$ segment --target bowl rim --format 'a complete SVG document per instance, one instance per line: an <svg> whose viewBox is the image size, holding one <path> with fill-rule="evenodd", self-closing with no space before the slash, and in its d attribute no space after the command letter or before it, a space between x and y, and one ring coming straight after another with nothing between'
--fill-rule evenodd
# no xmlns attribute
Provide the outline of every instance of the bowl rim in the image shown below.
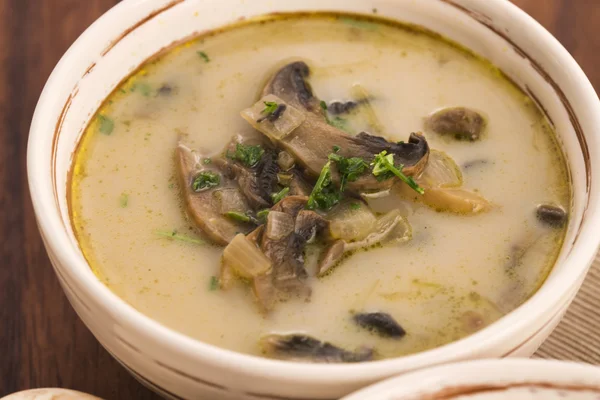
<svg viewBox="0 0 600 400"><path fill-rule="evenodd" d="M340 399L342 400L387 399L393 396L407 397L412 399L421 398L412 396L423 396L434 399L452 399L459 396L529 386L542 387L559 390L574 390L578 391L589 390L600 392L600 367L570 361L519 358L511 359L493 359L477 360L447 364L424 369L393 377L360 390ZM593 378L597 383L590 383Z"/></svg>
<svg viewBox="0 0 600 400"><path fill-rule="evenodd" d="M111 23L117 16L133 12L143 2L166 4L169 0L126 0L113 7L86 29L62 57L47 81L36 108L31 126L27 152L27 169L30 192L39 228L44 238L47 248L52 250L58 262L70 276L80 284L82 289L91 294L105 311L154 342L197 360L204 359L213 364L244 372L250 375L261 375L272 379L302 377L315 382L348 381L379 377L407 367L416 368L464 358L501 343L527 326L531 315L539 315L542 311L557 310L561 299L586 272L596 253L600 240L594 237L594 227L600 225L600 215L597 196L588 192L588 206L580 227L580 234L563 263L569 266L569 271L578 271L545 283L528 301L502 318L491 326L472 335L446 345L403 357L356 364L331 365L311 364L273 360L236 352L205 343L187 336L163 325L138 311L115 294L90 273L88 264L77 257L67 234L59 211L54 203L53 188L46 180L47 164L40 161L48 150L36 145L37 139L52 134L51 129L40 122L55 114L50 110L53 106L52 88L60 84L60 76L68 67L69 62L85 50L86 44L101 32L102 27ZM576 95L583 101L578 110L586 110L584 118L593 126L600 126L600 102L593 87L579 65L562 45L550 33L531 17L515 5L505 0L488 0L485 6L497 13L505 13L518 22L553 56L561 60L572 79ZM600 137L600 132L595 132L592 136ZM452 0L437 0L448 3ZM172 5L181 4L179 0Z"/></svg>

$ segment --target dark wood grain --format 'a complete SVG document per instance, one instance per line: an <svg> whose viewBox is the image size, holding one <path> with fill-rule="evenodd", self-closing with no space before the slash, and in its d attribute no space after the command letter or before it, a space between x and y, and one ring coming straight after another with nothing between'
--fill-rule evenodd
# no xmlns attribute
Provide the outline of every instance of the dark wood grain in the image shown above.
<svg viewBox="0 0 600 400"><path fill-rule="evenodd" d="M46 79L64 51L91 22L117 2L117 0L0 0L0 158L0 324L0 395L35 387L67 387L94 394L107 399L151 399L156 397L140 385L102 349L86 327L81 323L63 295L47 257L37 231L26 182L25 159L28 128L36 102ZM517 0L513 1L529 13L557 36L581 64L596 87L600 87L600 73L597 69L600 56L600 36L596 32L600 24L600 2L593 0Z"/></svg>
<svg viewBox="0 0 600 400"><path fill-rule="evenodd" d="M34 108L44 83L61 56L82 31L104 12L115 4L118 0L0 0L0 159L0 261L0 343L2 350L0 357L0 398L5 394L33 387L67 387L91 393L107 399L147 399L158 398L135 381L99 344L77 317L61 290L47 257L38 233L27 188L25 170L27 135Z"/></svg>

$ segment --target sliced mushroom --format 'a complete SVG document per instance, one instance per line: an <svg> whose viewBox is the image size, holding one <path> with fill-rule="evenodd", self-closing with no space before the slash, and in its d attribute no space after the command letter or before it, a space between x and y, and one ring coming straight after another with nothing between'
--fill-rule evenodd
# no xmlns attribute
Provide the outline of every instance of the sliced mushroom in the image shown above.
<svg viewBox="0 0 600 400"><path fill-rule="evenodd" d="M335 115L344 114L354 111L358 107L360 103L359 102L350 100L351 101L343 101L345 102L338 101L334 101L329 103L327 109L330 113Z"/></svg>
<svg viewBox="0 0 600 400"><path fill-rule="evenodd" d="M295 218L301 210L303 210L306 206L308 199L306 196L288 196L274 206L273 205L272 211L280 211L291 215Z"/></svg>
<svg viewBox="0 0 600 400"><path fill-rule="evenodd" d="M248 232L251 228L245 224L230 220L222 215L221 210L223 190L234 192L238 190L234 183L222 176L219 171L207 168L200 162L201 158L196 152L181 144L177 147L176 154L177 171L187 211L194 222L214 243L221 245L227 245L235 236L239 232ZM204 173L211 173L206 176L219 176L215 179L210 184L198 185L198 178ZM240 207L245 207L243 201Z"/></svg>
<svg viewBox="0 0 600 400"><path fill-rule="evenodd" d="M304 250L307 242L308 228L306 224L316 223L318 216L314 213L304 210L307 201L307 197L295 196L289 196L279 202L269 210L265 223L246 236L239 234L234 239L225 249L222 260L221 279L229 278L233 271L237 276L251 281L253 291L262 310L267 311L271 310L277 301L284 300L292 296L297 296L308 299L312 292L306 281L308 274L304 265Z"/></svg>
<svg viewBox="0 0 600 400"><path fill-rule="evenodd" d="M536 215L538 220L548 226L555 228L560 228L564 226L567 221L567 215L566 211L562 208L558 206L546 204L539 204L536 210Z"/></svg>
<svg viewBox="0 0 600 400"><path fill-rule="evenodd" d="M338 240L333 243L325 250L318 267L318 275L322 276L326 274L346 255L356 250L372 247L377 244L392 243L401 243L409 240L412 236L411 228L406 219L402 216L398 210L393 210L378 218L372 232L363 239L358 241L348 242L342 240Z"/></svg>
<svg viewBox="0 0 600 400"><path fill-rule="evenodd" d="M315 212L307 210L301 210L297 215L295 223L295 233L301 237L307 243L311 243L318 235L329 227L330 222Z"/></svg>
<svg viewBox="0 0 600 400"><path fill-rule="evenodd" d="M305 281L308 276L307 272L304 266L304 249L306 242L302 236L295 233L295 223L298 212L294 212L296 209L289 209L290 213L274 210L270 210L267 220L266 226L262 236L260 246L265 255L273 264L273 284L280 292L280 297L285 298L295 294L301 296L306 297L310 296L310 290Z"/></svg>
<svg viewBox="0 0 600 400"><path fill-rule="evenodd" d="M394 318L389 314L381 312L375 312L371 313L358 313L353 316L353 319L355 323L364 328L372 331L382 336L399 339L405 336L406 332Z"/></svg>
<svg viewBox="0 0 600 400"><path fill-rule="evenodd" d="M271 334L261 339L260 343L264 353L270 357L288 360L308 362L331 363L348 363L368 361L373 358L373 350L368 348L363 348L352 351L345 350L330 343L321 341L306 335L300 334L283 335Z"/></svg>
<svg viewBox="0 0 600 400"><path fill-rule="evenodd" d="M250 109L242 111L242 115L252 126L269 137L276 145L292 155L297 162L314 178L318 177L334 146L340 147L339 154L345 157L360 157L370 161L374 155L384 150L395 155L396 162L404 165L403 172L409 176L415 176L421 173L427 162L429 148L426 139L420 134L411 134L408 142L392 143L381 137L373 136L363 132L356 136L351 136L328 123L318 98L314 96L306 80L310 72L309 67L303 62L295 62L287 65L274 74L263 90L263 98ZM292 130L283 134L272 134L268 122L256 123L256 111L267 99L286 106L286 113L290 111L300 113L304 119ZM371 190L391 187L393 180L379 181L370 174L365 174L355 181L348 183L348 190ZM340 180L335 175L333 180Z"/></svg>
<svg viewBox="0 0 600 400"><path fill-rule="evenodd" d="M456 107L443 109L435 113L428 118L426 122L426 128L441 135L452 136L459 140L465 140L474 141L480 138L486 126L486 120L477 112L465 107Z"/></svg>
<svg viewBox="0 0 600 400"><path fill-rule="evenodd" d="M277 174L279 171L279 167L274 159L275 155L274 150L269 147L268 143L263 140L247 140L243 137L238 135L231 141L223 152L223 156L214 160L215 165L219 167L228 178L236 180L242 193L243 193L250 205L255 209L262 209L270 207L272 204L271 194L276 191L277 183ZM256 165L250 166L244 164L233 159L230 155L235 154L237 145L260 146L265 150Z"/></svg>

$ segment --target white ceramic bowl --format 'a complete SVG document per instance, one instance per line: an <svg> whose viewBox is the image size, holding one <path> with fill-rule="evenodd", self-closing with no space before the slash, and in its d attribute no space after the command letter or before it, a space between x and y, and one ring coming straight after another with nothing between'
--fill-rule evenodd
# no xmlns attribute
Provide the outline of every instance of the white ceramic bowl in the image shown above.
<svg viewBox="0 0 600 400"><path fill-rule="evenodd" d="M423 370L387 380L343 398L342 400L551 400L597 400L600 395L600 368L589 365L555 361L520 359L510 360L491 360L473 361L446 365Z"/></svg>
<svg viewBox="0 0 600 400"><path fill-rule="evenodd" d="M578 289L596 252L600 239L593 229L600 224L599 204L600 170L600 104L595 92L583 72L564 48L536 22L506 0L193 0L124 0L86 30L60 61L44 88L32 123L28 151L28 174L31 193L39 226L52 263L67 296L80 317L106 349L148 385L175 398L246 399L333 399L389 376L437 364L467 359L513 355L530 355L557 323ZM157 51L195 33L210 30L238 20L268 13L308 10L336 10L371 14L375 8L379 15L424 26L458 42L492 61L519 85L535 97L554 124L571 168L574 196L568 234L557 265L539 292L515 311L478 333L443 347L402 358L352 365L311 365L270 360L239 354L199 342L169 329L141 314L114 294L96 279L81 253L70 227L66 191L68 173L74 149L87 123L101 103L122 79Z"/></svg>

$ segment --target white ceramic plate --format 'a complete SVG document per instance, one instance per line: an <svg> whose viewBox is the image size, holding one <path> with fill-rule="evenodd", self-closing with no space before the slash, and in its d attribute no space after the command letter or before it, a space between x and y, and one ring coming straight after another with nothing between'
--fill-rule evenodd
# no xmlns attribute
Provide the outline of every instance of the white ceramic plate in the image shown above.
<svg viewBox="0 0 600 400"><path fill-rule="evenodd" d="M511 360L485 360L453 364L419 371L385 381L346 397L341 400L598 400L600 396L600 368L590 365L553 361L521 359Z"/></svg>

